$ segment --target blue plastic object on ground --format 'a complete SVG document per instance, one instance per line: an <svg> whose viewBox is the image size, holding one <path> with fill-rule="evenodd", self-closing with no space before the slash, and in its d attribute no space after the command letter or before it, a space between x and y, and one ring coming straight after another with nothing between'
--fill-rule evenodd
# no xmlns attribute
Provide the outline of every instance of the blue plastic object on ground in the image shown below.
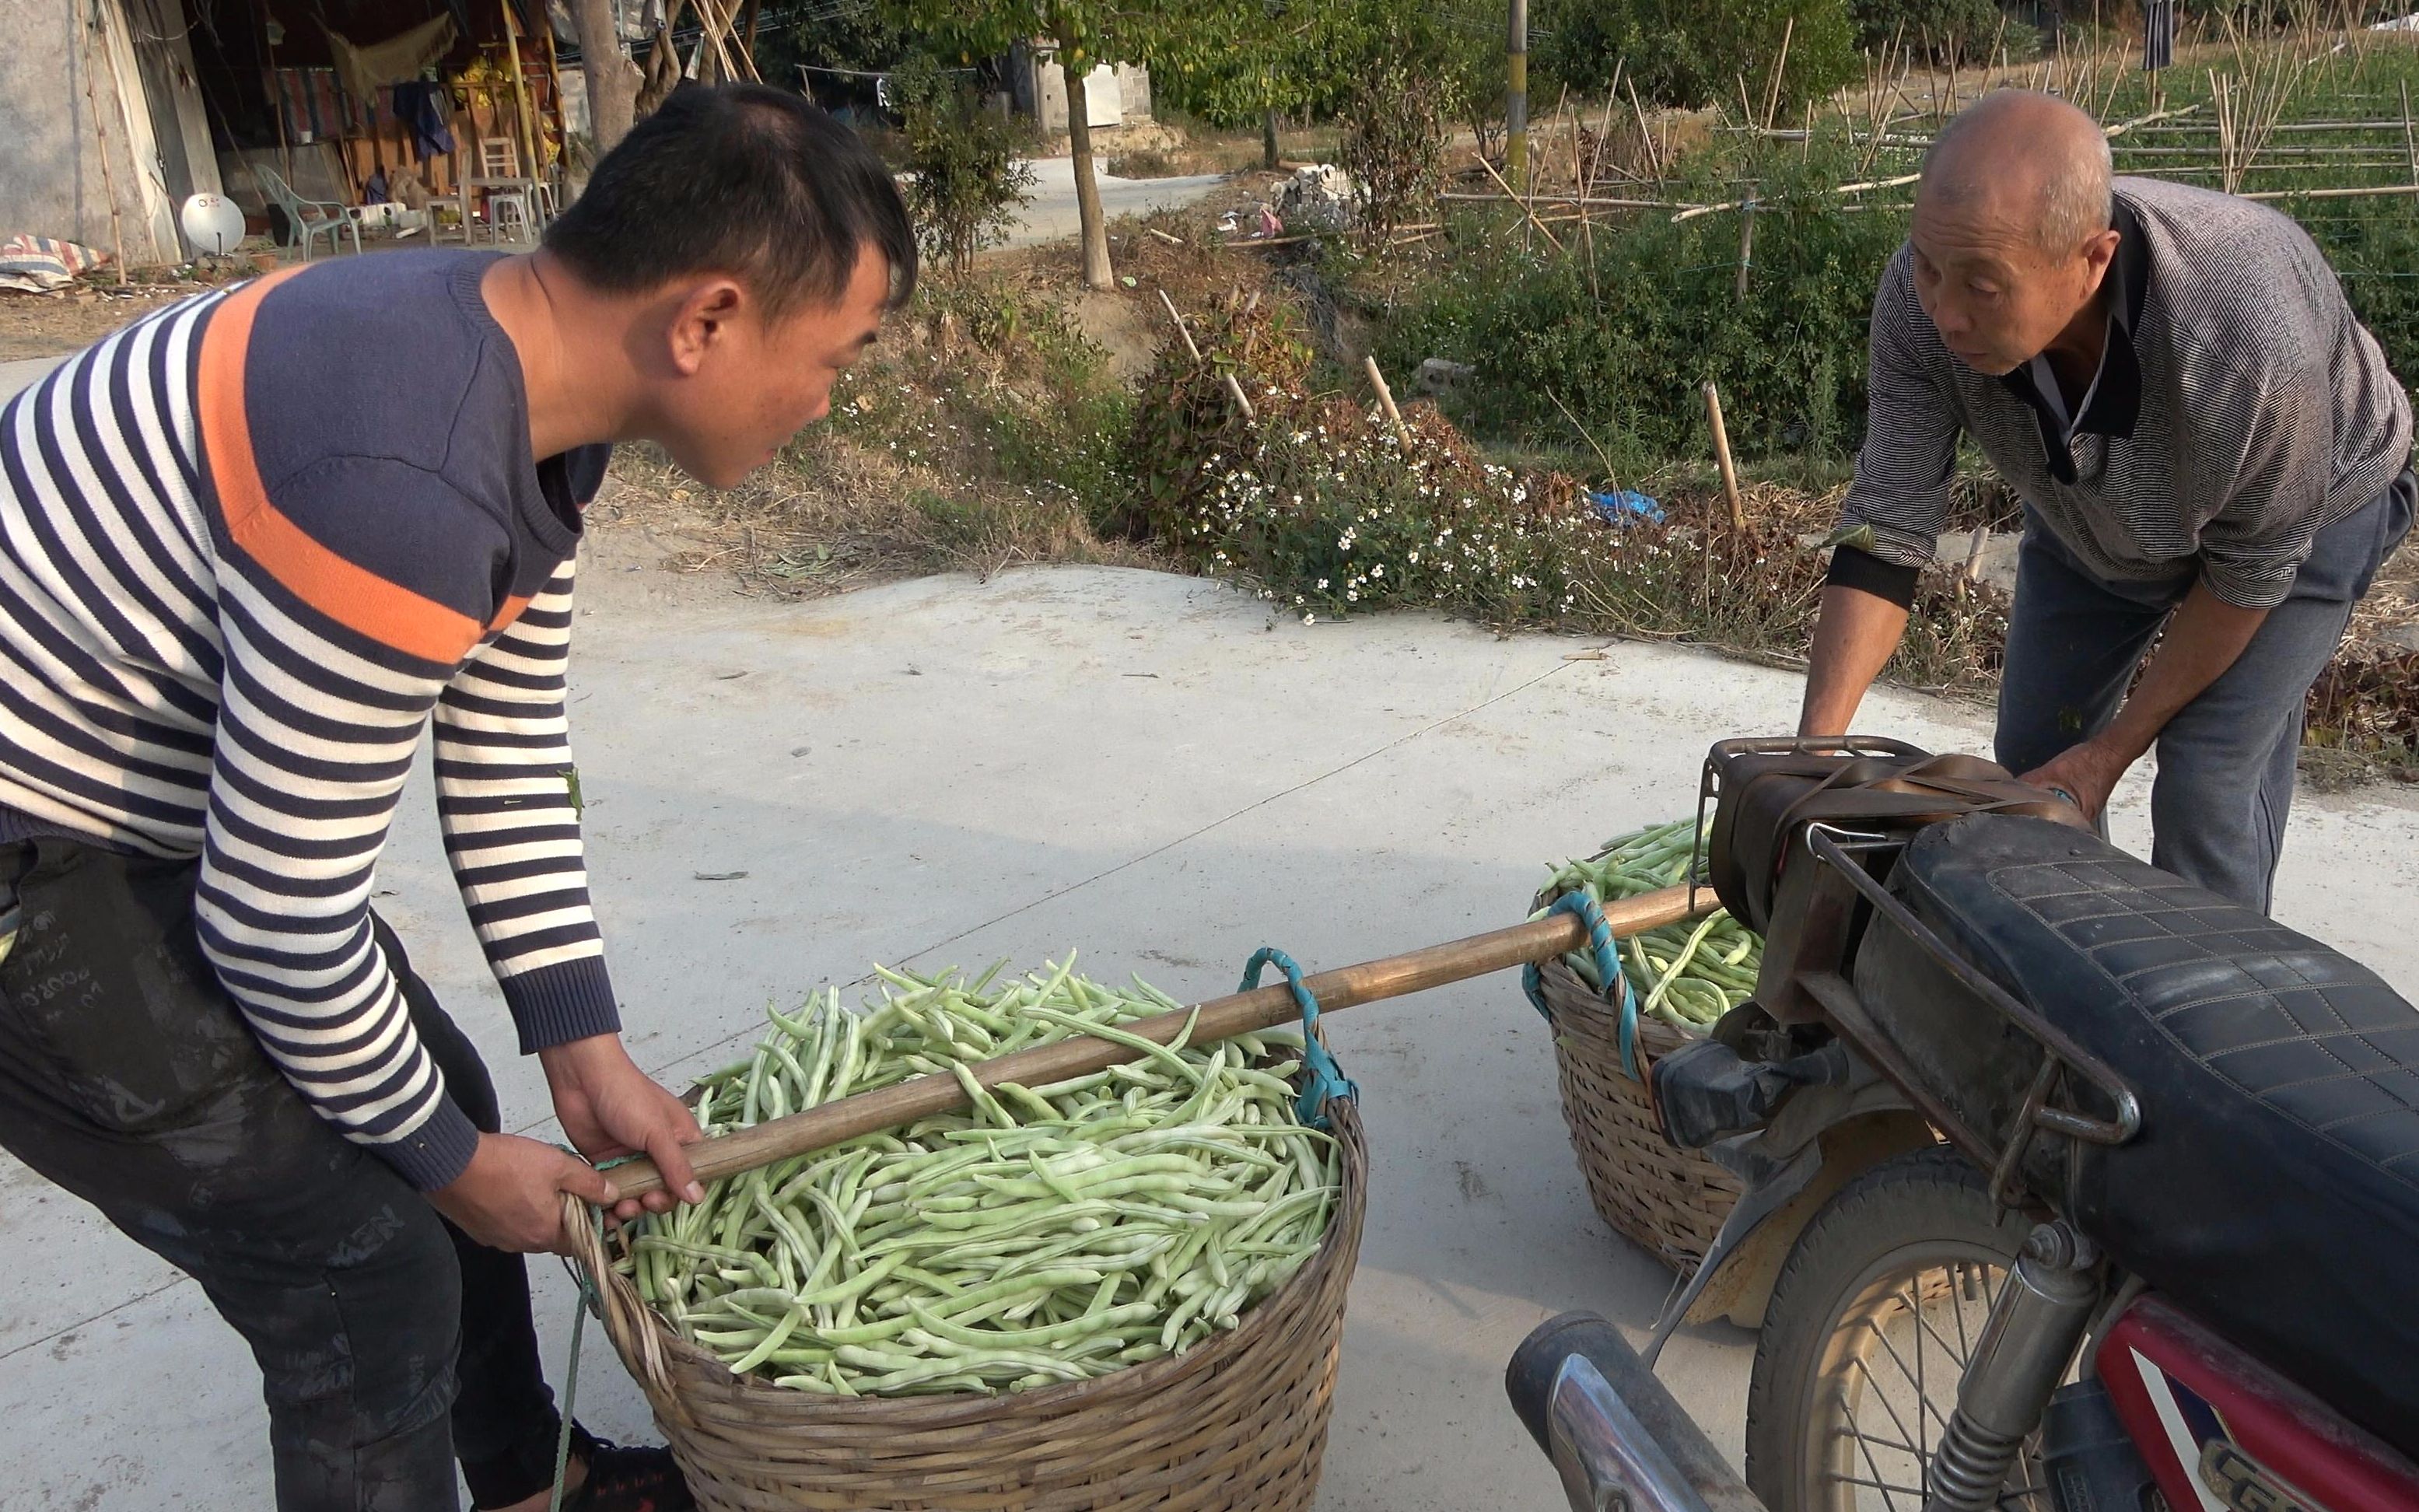
<svg viewBox="0 0 2419 1512"><path fill-rule="evenodd" d="M1606 520L1615 525L1626 525L1637 518L1658 524L1663 522L1664 516L1656 499L1626 489L1592 492L1588 497Z"/></svg>

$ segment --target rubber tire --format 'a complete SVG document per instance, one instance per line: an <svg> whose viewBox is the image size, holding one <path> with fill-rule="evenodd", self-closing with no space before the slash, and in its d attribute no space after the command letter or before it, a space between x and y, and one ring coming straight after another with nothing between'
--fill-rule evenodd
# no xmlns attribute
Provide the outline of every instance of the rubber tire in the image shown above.
<svg viewBox="0 0 2419 1512"><path fill-rule="evenodd" d="M1801 1440L1810 1427L1810 1378L1850 1286L1890 1250L1922 1241L1964 1241L2013 1260L2033 1225L2018 1213L1994 1214L1985 1174L1946 1146L1897 1155L1869 1169L1841 1188L1810 1221L1780 1274L1765 1314L1751 1373L1745 1430L1746 1479L1770 1512L1810 1512L1805 1485L1795 1483L1804 1457Z"/></svg>

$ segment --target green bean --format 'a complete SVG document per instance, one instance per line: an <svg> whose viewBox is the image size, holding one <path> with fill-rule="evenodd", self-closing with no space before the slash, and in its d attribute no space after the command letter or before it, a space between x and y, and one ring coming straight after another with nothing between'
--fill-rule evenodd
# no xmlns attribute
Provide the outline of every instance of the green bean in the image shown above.
<svg viewBox="0 0 2419 1512"><path fill-rule="evenodd" d="M1071 958L1006 982L998 966L963 986L956 974L877 969L877 1000L851 1012L826 989L793 1012L769 1012L772 1031L749 1059L707 1078L698 1107L720 1131L921 1075L948 1075L966 1094L970 1111L936 1117L709 1185L707 1202L634 1224L622 1267L681 1335L716 1352L735 1372L821 1394L1014 1390L1096 1375L1193 1347L1285 1283L1324 1239L1334 1204L1334 1141L1294 1120L1297 1039L1269 1032L1194 1048L1193 1022L1169 1045L1140 1039L1119 1026L1179 1005L1146 983L1112 989L1074 975ZM1052 1086L978 1085L975 1061L1079 1033L1137 1050L1140 1060ZM1680 988L1671 1006L1694 1012L1700 998Z"/></svg>

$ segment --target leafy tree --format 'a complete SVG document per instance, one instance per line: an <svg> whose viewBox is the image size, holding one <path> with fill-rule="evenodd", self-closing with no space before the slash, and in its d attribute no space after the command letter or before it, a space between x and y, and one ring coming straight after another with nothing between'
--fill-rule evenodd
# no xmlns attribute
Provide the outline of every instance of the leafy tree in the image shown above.
<svg viewBox="0 0 2419 1512"><path fill-rule="evenodd" d="M1255 0L891 0L892 12L943 56L954 51L964 61L999 55L1018 43L1041 39L1053 43L1068 98L1069 133L1082 236L1084 281L1093 288L1112 287L1114 277L1091 152L1090 125L1085 106L1083 78L1101 63L1142 62L1159 73L1194 70L1241 34L1248 14L1258 14Z"/></svg>
<svg viewBox="0 0 2419 1512"><path fill-rule="evenodd" d="M1849 0L1542 0L1537 11L1539 70L1579 93L1604 89L1625 59L1624 76L1655 103L1691 109L1737 100L1740 78L1760 110L1785 36L1789 50L1780 102L1784 112L1810 99L1820 99L1857 75L1858 68Z"/></svg>
<svg viewBox="0 0 2419 1512"><path fill-rule="evenodd" d="M1377 0L1243 0L1214 18L1227 22L1233 33L1153 82L1156 96L1212 124L1227 127L1263 126L1266 166L1276 166L1275 121L1281 114L1327 118L1340 114L1370 64L1380 60L1380 42L1394 8Z"/></svg>
<svg viewBox="0 0 2419 1512"><path fill-rule="evenodd" d="M928 57L917 57L892 74L893 99L901 119L900 137L909 176L905 195L923 254L961 277L970 271L975 252L1003 240L1035 179L1031 168L1018 159L1016 139L1007 122L984 109L967 75L948 72Z"/></svg>

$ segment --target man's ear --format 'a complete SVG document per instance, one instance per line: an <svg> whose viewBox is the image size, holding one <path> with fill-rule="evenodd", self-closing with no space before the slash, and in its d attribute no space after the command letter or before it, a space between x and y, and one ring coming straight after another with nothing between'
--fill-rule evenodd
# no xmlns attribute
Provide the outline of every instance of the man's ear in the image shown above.
<svg viewBox="0 0 2419 1512"><path fill-rule="evenodd" d="M2113 226L2094 234L2085 244L2084 254L2095 278L2103 274L2112 265L2121 243L2122 234Z"/></svg>
<svg viewBox="0 0 2419 1512"><path fill-rule="evenodd" d="M731 323L747 312L747 291L734 280L723 276L701 280L674 303L668 334L669 357L674 371L685 377L695 376L715 346L727 338Z"/></svg>

